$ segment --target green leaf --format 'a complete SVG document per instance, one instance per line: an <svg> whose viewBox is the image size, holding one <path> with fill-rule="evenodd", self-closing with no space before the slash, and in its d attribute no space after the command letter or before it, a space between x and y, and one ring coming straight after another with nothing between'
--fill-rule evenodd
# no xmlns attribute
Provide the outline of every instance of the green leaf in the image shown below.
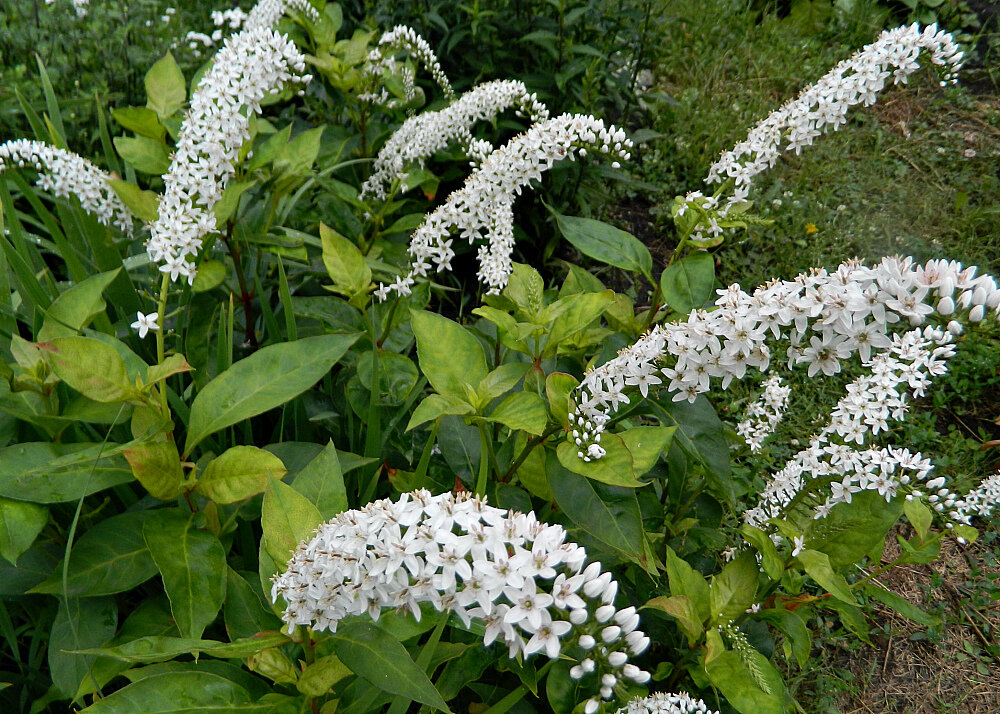
<svg viewBox="0 0 1000 714"><path fill-rule="evenodd" d="M460 400L454 397L437 394L430 394L419 404L412 414L406 428L408 431L428 421L434 420L445 415L466 415L475 413L475 409L468 402Z"/></svg>
<svg viewBox="0 0 1000 714"><path fill-rule="evenodd" d="M352 674L352 670L335 655L317 658L314 662L310 663L298 678L296 685L299 691L303 694L310 697L319 697L327 694L337 682Z"/></svg>
<svg viewBox="0 0 1000 714"><path fill-rule="evenodd" d="M583 477L559 466L550 456L547 463L548 483L557 505L576 526L627 559L635 561L642 552L643 527L636 495L633 489L609 486Z"/></svg>
<svg viewBox="0 0 1000 714"><path fill-rule="evenodd" d="M569 397L579 383L575 378L568 374L560 372L553 372L546 376L545 386L549 409L554 419L561 425L565 427L569 422Z"/></svg>
<svg viewBox="0 0 1000 714"><path fill-rule="evenodd" d="M241 196L245 192L257 184L256 180L250 180L241 182L232 182L227 185L219 199L212 208L216 221L216 226L224 226L238 208ZM205 264L203 264L198 267L199 275Z"/></svg>
<svg viewBox="0 0 1000 714"><path fill-rule="evenodd" d="M196 529L193 522L195 514L188 514L180 509L160 509L147 514L143 527L143 536L162 578L164 588L169 599L173 616L182 637L198 638L209 624L215 620L224 600L226 555L221 543L212 533Z"/></svg>
<svg viewBox="0 0 1000 714"><path fill-rule="evenodd" d="M227 678L207 672L188 671L184 672L168 672L141 679L99 700L83 711L89 714L201 714L207 712L274 712L278 714L274 704L268 702L252 703L246 689Z"/></svg>
<svg viewBox="0 0 1000 714"><path fill-rule="evenodd" d="M146 512L126 512L102 520L85 532L73 546L70 557L66 587L66 594L71 597L93 597L131 590L155 575L157 570L141 533ZM62 594L62 564L60 563L46 581L34 588L33 593Z"/></svg>
<svg viewBox="0 0 1000 714"><path fill-rule="evenodd" d="M490 420L504 425L513 430L521 430L533 435L541 435L545 428L547 420L547 412L544 400L535 393L522 391L512 393L497 406L489 416Z"/></svg>
<svg viewBox="0 0 1000 714"><path fill-rule="evenodd" d="M165 56L154 64L147 72L144 79L145 89L147 97L147 108L152 109L162 121L178 112L182 107L187 97L185 80L179 66L169 52Z"/></svg>
<svg viewBox="0 0 1000 714"><path fill-rule="evenodd" d="M282 147L278 152L273 163L275 173L287 175L297 175L305 173L310 169L318 154L321 138L324 128L321 126L301 133Z"/></svg>
<svg viewBox="0 0 1000 714"><path fill-rule="evenodd" d="M933 515L930 509L919 499L915 499L911 501L907 500L903 502L903 510L911 524L917 533L921 540L926 540L926 538L932 523Z"/></svg>
<svg viewBox="0 0 1000 714"><path fill-rule="evenodd" d="M363 621L357 621L341 626L331 637L337 656L357 674L373 686L389 693L421 703L443 712L449 713L447 705L424 671L414 662L407 651L398 641L372 623Z"/></svg>
<svg viewBox="0 0 1000 714"><path fill-rule="evenodd" d="M111 110L112 117L124 128L140 135L159 141L165 138L166 131L155 112L145 107L124 107Z"/></svg>
<svg viewBox="0 0 1000 714"><path fill-rule="evenodd" d="M145 223L152 223L157 219L160 196L155 192L141 189L134 184L120 180L108 180L109 184L128 209L138 218Z"/></svg>
<svg viewBox="0 0 1000 714"><path fill-rule="evenodd" d="M149 366L146 371L145 383L147 386L156 383L176 374L190 372L194 369L186 360L184 356L180 354L173 354L164 358L162 363L155 365Z"/></svg>
<svg viewBox="0 0 1000 714"><path fill-rule="evenodd" d="M742 616L749 607L756 602L756 596L758 581L758 567L754 555L747 551L726 565L721 572L713 578L709 591L710 614L714 621L724 623Z"/></svg>
<svg viewBox="0 0 1000 714"><path fill-rule="evenodd" d="M419 378L418 368L407 356L381 349L378 353L378 394L379 404L397 406L404 403ZM371 390L373 386L373 363L371 351L358 354L357 371L358 377L364 389Z"/></svg>
<svg viewBox="0 0 1000 714"><path fill-rule="evenodd" d="M736 488L733 481L729 453L729 444L725 435L725 427L709 401L702 394L692 404L686 401L672 402L664 391L663 396L647 401L657 407L666 423L678 425L678 429L674 436L675 443L694 459L702 464L707 473L709 492L731 502L736 497Z"/></svg>
<svg viewBox="0 0 1000 714"><path fill-rule="evenodd" d="M578 454L582 450L569 440L562 441L557 448L558 459L562 466L575 473L610 485L637 488L646 485L634 478L631 454L619 435L612 433L604 433L600 445L606 452L602 458L585 462Z"/></svg>
<svg viewBox="0 0 1000 714"><path fill-rule="evenodd" d="M549 327L549 335L543 354L548 355L554 355L562 342L587 327L601 316L607 308L614 300L614 294L610 289L602 292L572 295L562 298L545 309L546 314L553 307L558 314Z"/></svg>
<svg viewBox="0 0 1000 714"><path fill-rule="evenodd" d="M804 620L798 612L781 608L775 608L761 611L757 616L772 624L785 634L789 647L800 667L804 667L808 661L812 646L811 636Z"/></svg>
<svg viewBox="0 0 1000 714"><path fill-rule="evenodd" d="M358 335L332 334L305 338L292 342L267 346L233 365L214 379L195 397L191 410L184 456L186 457L201 440L216 431L262 413L294 398L313 385L324 376L356 340Z"/></svg>
<svg viewBox="0 0 1000 714"><path fill-rule="evenodd" d="M113 637L117 628L118 612L114 597L89 598L60 599L60 605L52 627L48 644L48 663L53 683L65 698L73 697L96 659L93 655L74 654L72 650L100 646Z"/></svg>
<svg viewBox="0 0 1000 714"><path fill-rule="evenodd" d="M699 623L706 621L712 614L709 603L709 586L704 577L691 566L688 562L681 558L668 546L666 550L665 568L667 572L669 588L671 595L688 597L694 607Z"/></svg>
<svg viewBox="0 0 1000 714"><path fill-rule="evenodd" d="M550 211L556 219L560 232L570 243L586 256L612 266L633 272L637 272L651 280L652 259L648 249L640 241L630 234L600 221L586 218L564 216L555 212L550 207Z"/></svg>
<svg viewBox="0 0 1000 714"><path fill-rule="evenodd" d="M667 427L639 426L618 433L631 455L633 464L633 472L638 476L645 475L658 462L660 455L668 449L674 433L678 427Z"/></svg>
<svg viewBox="0 0 1000 714"><path fill-rule="evenodd" d="M57 338L39 345L44 351L53 371L65 383L88 398L100 402L113 403L125 401L137 395L135 388L129 379L124 362L119 354L112 346L95 339L74 336Z"/></svg>
<svg viewBox="0 0 1000 714"><path fill-rule="evenodd" d="M61 444L39 442L17 444L0 450L0 497L39 503L52 503L72 501L112 486L131 481L133 477L124 459L119 456L98 458L115 446L99 444Z"/></svg>
<svg viewBox="0 0 1000 714"><path fill-rule="evenodd" d="M744 524L742 531L744 539L756 548L762 559L762 565L769 578L775 581L780 581L785 565L784 561L778 553L777 549L770 537L763 531L748 524Z"/></svg>
<svg viewBox="0 0 1000 714"><path fill-rule="evenodd" d="M224 619L227 633L231 640L254 637L258 633L281 627L281 622L265 605L251 584L233 569L227 566L226 594L224 608Z"/></svg>
<svg viewBox="0 0 1000 714"><path fill-rule="evenodd" d="M0 498L0 555L9 562L16 566L18 557L31 546L48 521L49 513L48 509L40 505Z"/></svg>
<svg viewBox="0 0 1000 714"><path fill-rule="evenodd" d="M489 372L482 346L473 334L457 323L437 314L424 311L411 311L411 325L416 338L419 366L433 388L441 394L467 401L465 386L477 386Z"/></svg>
<svg viewBox="0 0 1000 714"><path fill-rule="evenodd" d="M243 658L260 651L285 644L291 640L285 634L278 632L268 632L227 643L196 638L164 636L145 636L114 646L78 650L83 654L93 654L135 664L160 662L172 659L184 654L205 654L224 659Z"/></svg>
<svg viewBox="0 0 1000 714"><path fill-rule="evenodd" d="M539 273L531 266L514 262L512 266L512 272L504 289L502 295L510 300L520 309L522 313L530 318L538 314L543 305L544 295L544 282Z"/></svg>
<svg viewBox="0 0 1000 714"><path fill-rule="evenodd" d="M113 143L120 156L138 172L153 175L161 175L167 172L170 166L170 158L166 146L162 141L158 141L145 137L114 137Z"/></svg>
<svg viewBox="0 0 1000 714"><path fill-rule="evenodd" d="M704 665L710 681L726 698L731 705L743 714L781 714L785 713L787 696L785 685L780 675L765 657L752 648L747 655L750 665L756 669L757 677L753 675L739 655L733 651L725 651ZM764 691L758 682L763 683L769 691Z"/></svg>
<svg viewBox="0 0 1000 714"><path fill-rule="evenodd" d="M36 337L39 342L44 342L54 338L75 335L92 321L94 317L106 310L106 304L102 297L102 292L120 272L120 269L94 275L71 287L59 296L46 311L46 316L41 329Z"/></svg>
<svg viewBox="0 0 1000 714"><path fill-rule="evenodd" d="M530 367L527 363L512 362L503 364L490 372L477 387L477 393L484 404L488 404L492 400L509 392L518 384Z"/></svg>
<svg viewBox="0 0 1000 714"><path fill-rule="evenodd" d="M702 618L699 617L695 606L689 597L681 595L667 597L663 596L652 599L643 605L643 609L657 609L673 617L688 640L689 645L693 647L705 631Z"/></svg>
<svg viewBox="0 0 1000 714"><path fill-rule="evenodd" d="M883 542L889 530L898 520L902 512L905 499L898 499L888 502L876 492L866 491L854 495L851 504L842 504L834 508L828 516L822 519L813 519L811 510L795 509L796 524L802 531L810 548L824 553L828 556L832 568L837 569L854 564Z"/></svg>
<svg viewBox="0 0 1000 714"><path fill-rule="evenodd" d="M367 293L372 283L372 273L365 261L364 257L356 245L336 231L321 223L320 228L323 261L328 274L333 282L333 290L350 298L359 295Z"/></svg>
<svg viewBox="0 0 1000 714"><path fill-rule="evenodd" d="M124 454L130 465L134 476L151 495L162 500L174 500L185 490L185 479L176 445L172 440L156 440L143 443L125 450Z"/></svg>
<svg viewBox="0 0 1000 714"><path fill-rule="evenodd" d="M332 439L316 457L305 466L295 477L290 485L316 507L322 519L328 520L345 511L349 508L340 460Z"/></svg>
<svg viewBox="0 0 1000 714"><path fill-rule="evenodd" d="M715 280L715 264L713 256L707 252L697 251L667 267L662 273L660 279L661 290L669 306L678 313L686 313L705 304L712 297Z"/></svg>
<svg viewBox="0 0 1000 714"><path fill-rule="evenodd" d="M846 603L853 605L858 604L851 593L847 583L843 576L834 572L827 554L809 549L804 549L798 554L797 558L802 564L808 575L833 596Z"/></svg>
<svg viewBox="0 0 1000 714"><path fill-rule="evenodd" d="M196 293L205 292L210 290L223 283L228 273L225 263L215 260L205 260L198 267L198 271L192 286L192 291Z"/></svg>
<svg viewBox="0 0 1000 714"><path fill-rule="evenodd" d="M281 460L271 453L253 446L233 446L211 461L199 479L195 490L215 502L221 504L228 504L243 500L264 491L272 477L279 479L283 477L287 471Z"/></svg>
<svg viewBox="0 0 1000 714"><path fill-rule="evenodd" d="M303 495L290 486L276 479L272 479L267 486L262 505L262 517L263 539L266 550L276 564L285 564L299 544L311 537L315 529L323 520L319 510Z"/></svg>
<svg viewBox="0 0 1000 714"><path fill-rule="evenodd" d="M869 583L864 586L864 591L868 596L877 600L904 616L922 625L929 627L938 627L941 623L941 619L927 613L901 596L878 585Z"/></svg>

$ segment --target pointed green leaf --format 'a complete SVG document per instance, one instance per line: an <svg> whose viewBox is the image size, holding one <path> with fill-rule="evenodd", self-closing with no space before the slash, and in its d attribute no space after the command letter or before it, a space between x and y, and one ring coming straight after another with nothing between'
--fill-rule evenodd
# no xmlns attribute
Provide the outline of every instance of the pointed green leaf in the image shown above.
<svg viewBox="0 0 1000 714"><path fill-rule="evenodd" d="M18 557L31 546L48 521L49 512L47 508L37 504L0 498L0 555L10 563L16 566Z"/></svg>
<svg viewBox="0 0 1000 714"><path fill-rule="evenodd" d="M311 537L315 529L323 520L318 508L292 487L276 479L272 479L266 489L262 506L263 542L268 553L276 564L284 565L301 542Z"/></svg>
<svg viewBox="0 0 1000 714"><path fill-rule="evenodd" d="M281 620L274 615L261 599L251 584L232 568L227 567L226 594L224 609L224 619L227 633L231 640L252 637L261 632L278 629L282 626Z"/></svg>
<svg viewBox="0 0 1000 714"><path fill-rule="evenodd" d="M660 282L661 290L670 308L679 313L688 313L693 309L702 307L712 296L715 282L715 265L713 256L707 252L699 251L690 254L679 261L667 267L661 275Z"/></svg>
<svg viewBox="0 0 1000 714"><path fill-rule="evenodd" d="M120 269L94 275L71 287L59 296L46 311L46 316L41 329L37 336L37 341L42 342L58 337L75 335L92 321L94 317L105 310L106 304L102 297L102 292L119 273Z"/></svg>
<svg viewBox="0 0 1000 714"><path fill-rule="evenodd" d="M323 520L328 520L345 511L349 508L340 460L336 449L331 439L322 451L299 472L291 483L292 487L316 507Z"/></svg>
<svg viewBox="0 0 1000 714"><path fill-rule="evenodd" d="M175 443L166 439L146 442L125 450L124 454L129 463L135 477L153 497L163 500L172 500L181 494L185 487L185 478Z"/></svg>
<svg viewBox="0 0 1000 714"><path fill-rule="evenodd" d="M374 686L389 693L421 703L443 712L450 713L447 705L424 671L413 660L401 643L373 623L360 620L343 625L331 636L337 656L357 674Z"/></svg>
<svg viewBox="0 0 1000 714"><path fill-rule="evenodd" d="M688 640L689 645L693 647L705 631L702 620L698 615L690 598L681 594L668 597L659 597L649 600L642 608L647 609L657 609L673 617Z"/></svg>
<svg viewBox="0 0 1000 714"><path fill-rule="evenodd" d="M170 157L165 143L144 137L125 137L121 136L113 139L114 146L122 158L137 171L151 175L161 175L167 172L170 166Z"/></svg>
<svg viewBox="0 0 1000 714"><path fill-rule="evenodd" d="M160 196L152 191L144 190L135 185L125 181L117 180L109 180L108 182L117 195L130 211L139 219L145 223L152 223L157 219Z"/></svg>
<svg viewBox="0 0 1000 714"><path fill-rule="evenodd" d="M161 120L165 119L177 113L182 107L187 97L186 86L182 71L169 51L165 56L155 63L146 73L144 81L147 98L147 108L153 110Z"/></svg>
<svg viewBox="0 0 1000 714"><path fill-rule="evenodd" d="M564 216L549 209L555 218L561 234L584 255L598 261L626 270L639 273L651 280L652 259L648 249L631 234L597 220L577 217Z"/></svg>
<svg viewBox="0 0 1000 714"><path fill-rule="evenodd" d="M124 128L137 134L156 140L161 140L165 138L166 131L155 112L145 107L124 107L112 109L111 113L113 118Z"/></svg>
<svg viewBox="0 0 1000 714"><path fill-rule="evenodd" d="M688 597L694 607L699 623L706 621L711 615L711 609L709 603L709 586L704 577L691 566L688 562L681 558L668 546L666 552L665 565L668 577L668 583L671 595Z"/></svg>
<svg viewBox="0 0 1000 714"><path fill-rule="evenodd" d="M111 346L98 340L84 337L60 337L40 344L55 374L69 386L93 401L112 403L125 401L135 396L136 391L129 379L124 362L116 350Z"/></svg>
<svg viewBox="0 0 1000 714"><path fill-rule="evenodd" d="M667 427L639 426L618 433L631 455L633 463L633 472L638 476L645 475L658 461L661 454L668 450L674 433L677 427Z"/></svg>
<svg viewBox="0 0 1000 714"><path fill-rule="evenodd" d="M74 696L84 678L88 676L96 657L92 655L75 654L70 651L102 645L114 635L117 627L118 613L114 598L108 597L60 599L60 606L52 626L48 646L48 663L53 683L66 699Z"/></svg>
<svg viewBox="0 0 1000 714"><path fill-rule="evenodd" d="M758 583L758 568L755 557L749 550L724 566L722 571L713 578L709 591L709 600L712 618L717 622L725 623L744 614L747 609L756 602L756 595Z"/></svg>
<svg viewBox="0 0 1000 714"><path fill-rule="evenodd" d="M473 334L457 323L434 313L412 311L411 325L417 342L418 357L421 370L435 390L441 394L467 401L465 386L478 385L489 371L481 344Z"/></svg>
<svg viewBox="0 0 1000 714"><path fill-rule="evenodd" d="M93 597L131 590L156 574L156 568L142 535L145 512L126 512L102 520L85 532L73 546L70 557L66 587L66 594L72 597ZM46 581L36 587L33 592L50 594L63 593L62 564L60 563Z"/></svg>
<svg viewBox="0 0 1000 714"><path fill-rule="evenodd" d="M637 488L646 485L634 478L631 454L619 435L612 433L604 433L600 445L605 451L605 455L597 460L584 461L580 456L581 448L568 439L559 444L557 448L558 459L562 466L573 472L610 485Z"/></svg>
<svg viewBox="0 0 1000 714"><path fill-rule="evenodd" d="M489 416L490 420L504 425L513 430L519 430L534 435L541 435L545 428L547 420L547 410L544 401L537 393L522 391L511 394L498 405Z"/></svg>
<svg viewBox="0 0 1000 714"><path fill-rule="evenodd" d="M163 581L177 627L183 637L198 638L209 624L215 620L224 600L226 556L221 543L212 533L196 529L193 522L195 516L180 509L161 509L147 513L143 528L143 536Z"/></svg>
<svg viewBox="0 0 1000 714"><path fill-rule="evenodd" d="M296 397L323 377L357 339L357 334L331 334L300 339L294 342L269 345L233 365L210 382L195 398L191 410L184 456L187 456L200 441L212 433L278 406Z"/></svg>
<svg viewBox="0 0 1000 714"><path fill-rule="evenodd" d="M287 471L281 460L269 452L253 446L233 446L211 461L199 478L196 488L197 492L220 504L227 504L243 500L264 491L271 478L282 478Z"/></svg>
<svg viewBox="0 0 1000 714"><path fill-rule="evenodd" d="M808 549L804 549L798 554L797 558L802 564L806 572L821 586L828 592L843 602L853 605L857 604L844 577L833 571L828 556L824 553Z"/></svg>
<svg viewBox="0 0 1000 714"><path fill-rule="evenodd" d="M786 711L787 695L785 685L780 675L763 655L751 648L747 656L749 667L735 651L725 651L712 660L706 663L705 670L711 682L726 698L735 709L743 714L782 714ZM756 676L748 668L753 667L756 672Z"/></svg>

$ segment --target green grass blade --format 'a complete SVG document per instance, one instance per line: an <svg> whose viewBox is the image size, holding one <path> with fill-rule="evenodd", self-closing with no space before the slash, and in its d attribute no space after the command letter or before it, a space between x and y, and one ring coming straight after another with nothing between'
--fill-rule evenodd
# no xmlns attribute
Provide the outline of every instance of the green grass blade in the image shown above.
<svg viewBox="0 0 1000 714"><path fill-rule="evenodd" d="M47 108L48 117L54 131L54 135L50 137L54 145L64 149L68 148L66 142L66 134L62 119L61 114L54 90L40 55L36 54L36 58Z"/></svg>

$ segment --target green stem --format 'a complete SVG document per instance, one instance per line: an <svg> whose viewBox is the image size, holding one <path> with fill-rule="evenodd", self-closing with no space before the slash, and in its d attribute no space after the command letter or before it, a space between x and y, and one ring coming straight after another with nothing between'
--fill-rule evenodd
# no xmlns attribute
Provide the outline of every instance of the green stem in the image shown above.
<svg viewBox="0 0 1000 714"><path fill-rule="evenodd" d="M548 428L543 434L536 438L529 438L525 446L508 469L501 477L501 482L506 482L517 470L524 462L533 450L539 445L545 442L548 438L562 429L560 425L556 425Z"/></svg>
<svg viewBox="0 0 1000 714"><path fill-rule="evenodd" d="M481 422L479 426L481 441L481 447L479 471L476 483L475 494L482 497L486 495L486 487L489 470L489 465L488 454L491 450L491 443L485 424Z"/></svg>
<svg viewBox="0 0 1000 714"><path fill-rule="evenodd" d="M165 357L165 315L170 282L169 274L163 272L157 306L157 323L159 328L155 333L157 358L157 364L162 364ZM159 384L157 388L162 415L165 417L169 414L165 381Z"/></svg>

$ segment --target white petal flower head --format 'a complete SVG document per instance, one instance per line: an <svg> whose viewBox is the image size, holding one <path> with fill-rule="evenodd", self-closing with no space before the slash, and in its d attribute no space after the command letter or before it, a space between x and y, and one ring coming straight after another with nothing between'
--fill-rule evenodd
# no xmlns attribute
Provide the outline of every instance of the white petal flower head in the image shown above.
<svg viewBox="0 0 1000 714"><path fill-rule="evenodd" d="M657 692L645 698L633 700L624 708L618 710L617 714L719 714L711 709L701 700L696 700L686 693L673 694L671 693Z"/></svg>
<svg viewBox="0 0 1000 714"><path fill-rule="evenodd" d="M145 316L142 312L137 312L137 320L131 324L131 328L138 330L140 339L145 338L149 330L156 331L160 331L157 321L159 314L155 312Z"/></svg>

